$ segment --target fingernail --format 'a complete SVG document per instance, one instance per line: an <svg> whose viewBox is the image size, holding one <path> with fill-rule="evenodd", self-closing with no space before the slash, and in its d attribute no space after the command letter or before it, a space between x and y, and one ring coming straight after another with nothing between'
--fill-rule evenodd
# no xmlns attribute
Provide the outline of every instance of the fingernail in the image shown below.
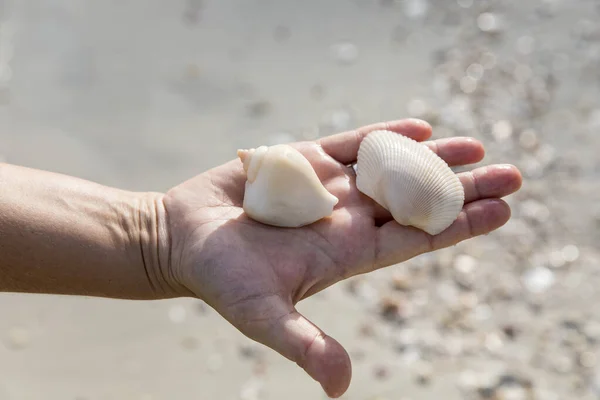
<svg viewBox="0 0 600 400"><path fill-rule="evenodd" d="M509 164L499 164L498 166L497 164L497 169L504 170L513 170L516 168L513 165Z"/></svg>
<svg viewBox="0 0 600 400"><path fill-rule="evenodd" d="M431 128L431 125L426 121L421 119L415 118L408 118L410 119L408 120L417 125L425 126L426 127Z"/></svg>

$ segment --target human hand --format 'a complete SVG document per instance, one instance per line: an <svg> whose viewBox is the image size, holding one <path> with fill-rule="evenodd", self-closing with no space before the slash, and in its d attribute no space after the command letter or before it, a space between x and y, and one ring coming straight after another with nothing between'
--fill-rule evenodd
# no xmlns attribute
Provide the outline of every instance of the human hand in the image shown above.
<svg viewBox="0 0 600 400"><path fill-rule="evenodd" d="M431 128L427 123L416 120L402 120L363 127L359 130L326 137L314 142L305 142L293 144L311 163L327 190L339 199L332 216L305 227L290 229L268 226L249 219L242 208L246 176L239 158L204 173L174 188L166 194L163 200L168 218L169 248L158 251L169 251L171 271L178 283L189 290L187 294L202 299L246 336L271 348L295 362L320 384L330 397L339 397L348 389L351 377L351 362L344 348L298 312L294 307L298 302L344 279L405 261L420 254L450 246L467 239L490 232L504 225L510 217L510 208L500 198L517 191L521 185L521 175L515 167L506 165L493 165L458 174L465 190L465 206L454 224L439 235L431 236L417 229L398 225L388 213L356 188L354 171L349 165L355 162L360 141L372 130L387 129L423 142L431 137ZM451 166L471 164L482 160L485 152L481 143L471 138L453 138L425 142Z"/></svg>

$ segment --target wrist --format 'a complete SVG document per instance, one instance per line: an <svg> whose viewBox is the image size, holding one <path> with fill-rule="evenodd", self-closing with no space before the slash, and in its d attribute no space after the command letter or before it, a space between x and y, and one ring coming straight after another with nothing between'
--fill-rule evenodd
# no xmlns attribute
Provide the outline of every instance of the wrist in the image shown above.
<svg viewBox="0 0 600 400"><path fill-rule="evenodd" d="M156 299L161 299L192 296L190 292L181 284L182 280L178 269L173 267L172 256L172 234L169 222L169 216L165 207L163 194L150 192L151 193L139 193L129 219L132 223L129 229L131 233L128 234L131 243L129 247L131 252L138 255L138 261L143 269Z"/></svg>

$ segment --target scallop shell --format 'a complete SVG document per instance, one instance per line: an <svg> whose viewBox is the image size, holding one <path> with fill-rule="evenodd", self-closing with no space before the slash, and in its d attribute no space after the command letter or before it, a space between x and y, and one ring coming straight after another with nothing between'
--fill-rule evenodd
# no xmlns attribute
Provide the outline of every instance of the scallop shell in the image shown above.
<svg viewBox="0 0 600 400"><path fill-rule="evenodd" d="M457 218L464 204L464 189L457 176L444 161L428 147L409 138L393 132L380 130L369 133L358 148L356 187L390 212L395 220L402 225L415 227L433 235L437 235L449 227Z"/></svg>
<svg viewBox="0 0 600 400"><path fill-rule="evenodd" d="M251 218L262 223L279 227L299 227L308 225L331 215L334 207L338 202L338 198L329 193L322 184L311 164L300 152L288 145L281 144L272 146L262 146L256 149L244 150L238 150L238 156L241 160L247 175L243 205L244 212Z"/></svg>

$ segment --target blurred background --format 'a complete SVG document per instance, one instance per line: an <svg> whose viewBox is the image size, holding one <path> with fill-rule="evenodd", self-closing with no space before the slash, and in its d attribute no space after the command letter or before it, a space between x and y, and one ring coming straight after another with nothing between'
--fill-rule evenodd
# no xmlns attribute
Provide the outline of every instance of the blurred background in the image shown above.
<svg viewBox="0 0 600 400"><path fill-rule="evenodd" d="M499 231L385 270L344 282L300 304L298 309L342 343L352 353L354 380L344 399L361 400L551 400L600 398L599 351L600 338L599 273L600 186L600 2L596 0L303 0L97 0L1 0L0 5L0 158L5 162L60 172L129 190L164 191L186 179L235 157L236 148L311 139L378 121L413 116L428 120L434 127L434 137L471 135L485 142L488 154L481 164L513 163L524 173L524 189L509 198L514 218ZM199 301L126 302L101 299L1 294L0 299L0 400L326 399L320 388L297 367L266 348L249 341Z"/></svg>

